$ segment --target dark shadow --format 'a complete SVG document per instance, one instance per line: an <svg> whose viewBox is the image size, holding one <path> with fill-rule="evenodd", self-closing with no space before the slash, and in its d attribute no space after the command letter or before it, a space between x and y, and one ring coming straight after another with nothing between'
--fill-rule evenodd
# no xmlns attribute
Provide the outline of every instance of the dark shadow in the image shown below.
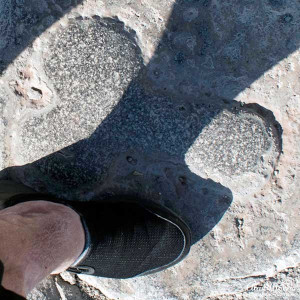
<svg viewBox="0 0 300 300"><path fill-rule="evenodd" d="M194 243L206 235L220 220L232 202L232 192L220 184L197 176L188 169L184 160L185 155L201 132L217 115L225 109L235 114L253 112L271 124L278 139L278 154L281 150L281 128L271 112L255 104L242 107L233 99L269 69L298 48L300 39L297 23L292 14L282 13L287 7L286 1L245 1L239 4L232 0L232 5L239 5L241 11L236 10L231 23L218 30L216 26L223 14L231 12L222 11L209 0L176 1L167 27L153 58L131 83L121 99L107 118L102 122L91 136L31 164L10 168L9 172L18 179L43 192L48 192L68 198L79 196L83 185L87 191L96 184L101 183L101 188L95 188L98 194L124 190L153 197L175 210L189 223L193 230ZM20 49L11 51L10 46L1 51L3 69L34 39L34 35L23 35L19 40L20 45L12 49ZM248 22L236 21L241 15L244 6L255 11ZM117 25L114 30L124 31L122 26ZM64 12L68 11L76 2L72 3ZM140 177L138 170L146 171ZM270 36L272 26L277 26ZM63 14L59 13L56 20Z"/></svg>
<svg viewBox="0 0 300 300"><path fill-rule="evenodd" d="M31 47L33 41L57 21L73 8L82 3L82 0L7 0L9 1L1 0L0 3L0 40L0 76L6 70L7 66L17 58L26 47Z"/></svg>

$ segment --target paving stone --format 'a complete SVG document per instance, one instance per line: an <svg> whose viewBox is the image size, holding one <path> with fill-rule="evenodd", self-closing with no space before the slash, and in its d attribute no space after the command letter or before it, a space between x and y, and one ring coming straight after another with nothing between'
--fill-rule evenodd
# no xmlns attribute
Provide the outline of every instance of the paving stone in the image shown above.
<svg viewBox="0 0 300 300"><path fill-rule="evenodd" d="M7 142L7 156L3 164L13 166L9 171L19 180L37 189L68 198L90 199L102 193L135 192L162 203L176 211L189 223L193 232L193 246L189 257L179 265L155 275L127 280L100 279L84 276L72 288L61 282L60 297L86 297L83 285L97 288L90 295L99 290L112 299L176 300L197 299L253 299L262 296L249 287L263 286L274 297L285 297L270 290L270 282L275 282L278 289L284 286L299 285L297 269L300 259L299 210L299 136L300 132L299 45L299 1L273 0L260 1L236 0L164 1L150 0L141 2L119 1L50 1L19 1L1 1L0 8L9 18L0 13L0 62L3 73L1 78L5 92L0 97L3 108L10 101L9 125L3 137ZM49 293L57 293L57 286L48 285ZM45 295L41 286L34 295ZM33 75L29 79L23 70L29 70ZM292 291L285 294L291 299L295 296Z"/></svg>
<svg viewBox="0 0 300 300"><path fill-rule="evenodd" d="M53 277L49 277L39 284L38 289L36 289L29 294L27 298L29 300L55 300L60 299L60 295L55 283L55 278Z"/></svg>
<svg viewBox="0 0 300 300"><path fill-rule="evenodd" d="M257 171L262 164L261 157L271 151L275 161L278 156L275 145L277 137L270 134L264 120L250 111L242 110L238 105L227 108L220 105L208 105L196 99L193 103L183 103L167 97L158 97L145 92L137 77L142 67L142 61L139 49L133 39L133 33L127 32L121 23L111 20L95 20L73 20L66 29L53 36L48 49L44 54L46 73L52 81L60 100L56 108L44 115L27 119L20 129L20 141L18 145L18 153L24 163L34 162L30 167L35 167L40 173L54 179L60 185L65 184L65 189L78 186L92 181L101 183L109 166L116 155L129 149L136 149L148 153L158 150L163 153L183 159L185 154L190 166L196 166L204 172L211 170L230 175Z"/></svg>
<svg viewBox="0 0 300 300"><path fill-rule="evenodd" d="M1 115L0 122L0 138L2 142L0 146L0 167L2 171L6 166L7 154L6 156L5 149L6 144L5 140L7 133L7 128L8 122L7 117L5 114L5 110L8 98L7 93L0 87L0 117Z"/></svg>

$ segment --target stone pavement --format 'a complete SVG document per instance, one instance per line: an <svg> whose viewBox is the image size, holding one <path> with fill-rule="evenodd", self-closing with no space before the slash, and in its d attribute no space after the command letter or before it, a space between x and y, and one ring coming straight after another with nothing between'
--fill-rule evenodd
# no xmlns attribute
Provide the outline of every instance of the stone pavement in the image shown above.
<svg viewBox="0 0 300 300"><path fill-rule="evenodd" d="M190 224L193 232L193 245L189 258L173 268L151 276L125 280L114 280L84 276L74 277L67 273L45 280L27 299L106 299L135 300L299 299L297 289L300 285L300 219L299 180L300 64L300 2L296 0L193 0L141 1L119 0L0 0L0 133L3 142L0 146L1 176L14 178L40 191L45 191L69 199L90 199L102 193L136 193L162 203L176 211Z"/></svg>

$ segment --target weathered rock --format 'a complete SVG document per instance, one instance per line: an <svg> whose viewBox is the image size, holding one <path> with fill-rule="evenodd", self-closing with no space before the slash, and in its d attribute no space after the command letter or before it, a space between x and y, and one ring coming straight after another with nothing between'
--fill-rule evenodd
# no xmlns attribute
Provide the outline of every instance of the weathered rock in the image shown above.
<svg viewBox="0 0 300 300"><path fill-rule="evenodd" d="M6 142L7 130L8 122L6 114L6 108L8 100L8 98L7 94L3 88L2 90L1 84L1 80L0 83L0 137L1 141L0 146L0 169L2 170L7 166L7 162L6 147Z"/></svg>
<svg viewBox="0 0 300 300"><path fill-rule="evenodd" d="M29 300L59 300L57 299L66 300L86 300L101 299L105 300L104 296L98 291L94 288L89 289L84 286L84 284L80 285L75 284L65 281L59 276L51 276L42 281L38 287L29 294L27 298ZM82 286L84 287L85 291L84 291Z"/></svg>
<svg viewBox="0 0 300 300"><path fill-rule="evenodd" d="M29 5L21 11L33 16L22 21L11 8L12 0L1 6L13 20L7 28L7 20L0 15L0 36L4 37L0 52L6 71L1 78L4 85L14 93L15 112L9 121L11 125L5 137L8 142L7 165L19 165L11 170L18 179L35 188L69 198L79 197L87 200L102 193L133 192L147 196L175 210L190 224L193 232L193 246L189 257L179 265L155 275L127 280L100 279L82 276L82 281L94 286L112 299L177 299L239 299L239 294L247 300L259 297L254 288L261 285L268 291L270 282L276 281L278 287L300 284L296 266L300 263L299 175L300 92L299 83L299 2L282 0L250 1L229 0L171 1L98 1L86 0L75 8L75 1L45 1L39 13ZM13 46L14 40L9 38L16 28L16 19L20 27L27 28L32 27L31 38L24 38L17 52ZM22 47L23 53L8 67L8 63ZM293 291L286 291L277 297L295 297ZM32 70L30 80L23 70ZM46 92L48 96L47 101L41 101ZM284 271L293 274L283 278ZM61 292L67 297L68 287ZM275 291L269 291L273 298L277 295ZM25 47L36 38L31 47ZM10 81L16 82L8 87ZM61 17L60 21L50 26Z"/></svg>
<svg viewBox="0 0 300 300"><path fill-rule="evenodd" d="M42 175L52 178L57 182L54 186L62 186L63 191L90 182L102 182L108 167L117 153L137 148L146 153L158 151L183 160L184 156L190 167L196 170L199 175L217 172L222 175L231 176L248 172L261 175L253 183L254 189L261 187L270 176L279 154L280 133L271 129L277 124L274 119L273 124L269 124L253 110L243 108L237 103L228 105L215 99L210 100L208 105L200 98L195 98L193 102L186 103L165 97L154 96L144 91L138 77L142 64L139 50L133 39L134 35L124 30L122 24L113 20L72 20L67 27L50 38L49 50L44 52L46 73L55 88L60 100L56 108L46 114L32 117L23 122L14 141L14 148L19 150L15 154L23 164L32 163L28 168L35 168Z"/></svg>
<svg viewBox="0 0 300 300"><path fill-rule="evenodd" d="M28 295L27 299L30 300L55 300L60 299L60 294L56 286L55 279L54 277L49 277L39 284L38 288L33 291Z"/></svg>
<svg viewBox="0 0 300 300"><path fill-rule="evenodd" d="M274 299L283 300L285 299L294 300L298 299L298 292L297 285L299 278L300 267L295 268L288 268L282 271L273 277L267 278L262 278L262 282L256 286L252 286L246 291L242 293L237 295L231 294L227 294L219 295L207 298L209 300L237 300L250 299L248 300L257 299L268 299L271 294Z"/></svg>

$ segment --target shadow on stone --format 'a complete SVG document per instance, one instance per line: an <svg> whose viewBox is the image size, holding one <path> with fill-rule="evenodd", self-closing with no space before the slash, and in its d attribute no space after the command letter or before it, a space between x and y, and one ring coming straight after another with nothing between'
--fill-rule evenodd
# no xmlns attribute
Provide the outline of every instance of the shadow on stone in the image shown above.
<svg viewBox="0 0 300 300"><path fill-rule="evenodd" d="M15 60L22 52L25 49L32 46L32 42L46 30L73 8L82 3L82 0L22 0L18 1L12 0L1 0L0 3L0 75L5 71L9 64Z"/></svg>
<svg viewBox="0 0 300 300"><path fill-rule="evenodd" d="M206 173L208 178L213 171L228 177L249 172L259 172L266 167L263 157L268 152L272 166L275 166L281 152L281 128L272 113L256 104L244 105L233 100L240 93L248 87L265 72L298 48L299 44L299 32L296 24L271 11L279 9L272 1L256 2L243 1L239 4L232 0L232 5L240 5L240 10L234 10L231 23L222 19L225 9L230 16L230 6L217 1L219 7L206 0L202 1L177 1L164 34L151 61L145 67L134 33L116 19L73 19L66 29L62 29L52 38L49 55L43 59L45 70L61 100L58 106L45 115L31 117L20 124L20 139L14 144L24 162L23 166L11 167L9 171L13 177L40 191L69 198L89 199L109 193L137 193L163 203L177 212L189 223L193 231L193 241L197 242L217 224L231 204L232 192L227 188L211 180L203 178ZM4 58L4 69L17 55L13 54ZM242 15L244 5L254 13ZM21 39L24 49L32 39ZM8 45L0 54L10 52ZM269 34L276 25L276 30Z"/></svg>

